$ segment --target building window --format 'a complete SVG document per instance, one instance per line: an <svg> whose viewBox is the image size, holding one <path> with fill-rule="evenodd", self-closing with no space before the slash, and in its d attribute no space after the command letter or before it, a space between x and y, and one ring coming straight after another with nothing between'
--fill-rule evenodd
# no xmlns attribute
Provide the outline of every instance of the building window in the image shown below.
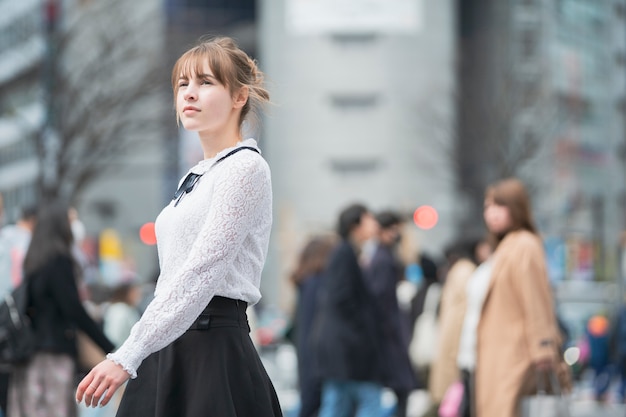
<svg viewBox="0 0 626 417"><path fill-rule="evenodd" d="M376 107L379 102L379 95L376 93L345 93L343 94L335 94L331 95L330 99L333 106L340 109L350 110L351 109L367 109Z"/></svg>
<svg viewBox="0 0 626 417"><path fill-rule="evenodd" d="M16 142L0 148L0 168L13 163L32 158L34 155L34 149L30 140L26 139L23 139Z"/></svg>
<svg viewBox="0 0 626 417"><path fill-rule="evenodd" d="M370 173L378 169L381 164L379 160L375 158L365 158L359 159L353 158L337 159L330 159L330 166L333 171L339 174L345 175L348 174L361 174Z"/></svg>
<svg viewBox="0 0 626 417"><path fill-rule="evenodd" d="M365 32L361 33L340 33L332 34L331 38L333 42L340 44L343 46L348 45L366 44L370 44L374 42L378 39L378 34L373 32Z"/></svg>
<svg viewBox="0 0 626 417"><path fill-rule="evenodd" d="M2 34L0 37L0 54L10 49L18 46L32 37L40 33L40 17L36 12L32 11L14 19L7 25L1 28L0 29Z"/></svg>

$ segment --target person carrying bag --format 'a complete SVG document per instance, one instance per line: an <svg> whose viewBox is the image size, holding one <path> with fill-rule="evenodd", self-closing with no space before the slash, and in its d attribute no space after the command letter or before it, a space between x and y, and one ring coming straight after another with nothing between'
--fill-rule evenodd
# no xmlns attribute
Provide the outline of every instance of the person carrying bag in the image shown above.
<svg viewBox="0 0 626 417"><path fill-rule="evenodd" d="M520 417L569 417L571 416L568 396L564 392L564 387L562 387L555 371L552 369L544 372L537 370L534 373L536 378L537 390L536 394L523 397L520 403ZM547 383L550 385L548 388Z"/></svg>

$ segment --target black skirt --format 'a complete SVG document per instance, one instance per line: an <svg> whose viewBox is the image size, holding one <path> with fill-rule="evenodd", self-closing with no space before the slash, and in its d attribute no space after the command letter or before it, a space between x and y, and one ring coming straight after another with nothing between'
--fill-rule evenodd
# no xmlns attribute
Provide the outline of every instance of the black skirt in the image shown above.
<svg viewBox="0 0 626 417"><path fill-rule="evenodd" d="M117 413L117 417L270 417L282 416L280 405L273 386L250 338L246 312L247 303L216 296L187 332L171 344L146 358L139 368L137 378L129 381Z"/></svg>

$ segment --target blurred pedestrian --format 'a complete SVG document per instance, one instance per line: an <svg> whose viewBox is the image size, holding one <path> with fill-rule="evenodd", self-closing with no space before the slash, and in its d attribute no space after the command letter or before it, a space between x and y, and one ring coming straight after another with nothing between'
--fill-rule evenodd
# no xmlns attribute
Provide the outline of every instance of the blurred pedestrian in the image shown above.
<svg viewBox="0 0 626 417"><path fill-rule="evenodd" d="M19 218L15 224L4 226L0 231L0 296L3 297L22 282L23 271L23 261L31 239L32 233L36 223L37 217L37 207L34 205L25 206L21 209Z"/></svg>
<svg viewBox="0 0 626 417"><path fill-rule="evenodd" d="M246 415L265 417L281 415L280 405L273 386L250 338L246 312L247 306L260 300L260 278L268 248L272 219L272 201L270 171L253 138L242 138L242 123L270 98L263 84L263 76L256 63L229 38L214 38L202 42L186 52L176 61L172 74L177 119L187 130L198 132L205 159L189 170L168 206L163 209L156 221L156 234L161 266L154 297L122 346L92 370L79 384L76 399L92 406L107 404L118 387L130 378L119 408L118 417L171 416L223 416Z"/></svg>
<svg viewBox="0 0 626 417"><path fill-rule="evenodd" d="M322 399L319 417L351 417L355 411L357 417L379 417L381 411L380 358L379 344L381 336L373 298L367 286L357 259L363 244L374 236L377 226L375 219L365 206L358 204L352 204L340 212L338 224L338 231L341 241L332 253L321 286L318 312L314 326L314 345L317 367L322 383Z"/></svg>
<svg viewBox="0 0 626 417"><path fill-rule="evenodd" d="M28 248L36 221L37 207L33 205L31 206L25 206L21 209L19 218L14 225L7 225L0 229L0 297L3 298L21 283L23 275L23 265L24 257ZM10 373L0 369L0 408L6 412L7 408L7 399L9 379Z"/></svg>
<svg viewBox="0 0 626 417"><path fill-rule="evenodd" d="M66 206L57 203L44 207L39 213L33 236L24 260L24 278L28 284L29 302L28 310L38 341L37 353L24 365L16 366L11 377L9 391L9 416L14 417L76 416L77 410L73 395L75 384L75 362L77 357L76 330L80 329L107 353L115 348L87 313L80 300L77 285L77 275L78 267L72 255L73 239Z"/></svg>
<svg viewBox="0 0 626 417"><path fill-rule="evenodd" d="M471 240L467 239L456 243L453 247L448 249L446 258L452 262L448 268L448 272L443 286L439 314L439 328L437 345L438 351L432 366L429 381L429 391L434 410L439 406L448 388L456 381L460 380L461 375L457 365L457 358L462 327L466 310L466 289L468 281L478 265L488 258L489 252L485 253L484 247L488 245L487 239L477 240Z"/></svg>
<svg viewBox="0 0 626 417"><path fill-rule="evenodd" d="M74 207L70 207L69 212L71 229L74 237L74 255L82 271L81 290L85 293L89 292L86 287L98 283L100 277L99 276L98 268L92 260L90 259L85 250L87 240L86 229L81 219L80 219L78 210Z"/></svg>
<svg viewBox="0 0 626 417"><path fill-rule="evenodd" d="M430 255L424 253L419 256L419 263L422 273L422 279L419 287L411 303L411 311L410 315L411 323L414 324L417 319L422 313L424 310L426 298L429 289L433 284L437 284L438 287L440 283L438 276L438 268L437 264Z"/></svg>
<svg viewBox="0 0 626 417"><path fill-rule="evenodd" d="M418 387L415 376L412 371L408 351L410 332L407 316L400 311L397 295L397 286L404 277L404 267L399 260L396 254L397 246L401 240L401 228L403 221L399 215L392 211L384 211L375 216L378 223L377 243L371 260L365 272L365 277L370 290L374 296L376 303L378 316L377 320L380 324L382 329L381 352L381 361L384 365L381 369L381 375L382 385L394 391L397 401L395 416L400 417L405 417L407 412L407 405L410 392Z"/></svg>
<svg viewBox="0 0 626 417"><path fill-rule="evenodd" d="M438 315L442 286L439 279L437 263L429 255L421 254L419 262L423 275L422 281L411 303L410 324L411 332L409 350L411 361L416 374L419 388L427 388L431 366L438 349L435 344L438 332Z"/></svg>
<svg viewBox="0 0 626 417"><path fill-rule="evenodd" d="M485 195L484 218L494 250L493 255L479 266L468 281L467 294L467 308L461 335L458 358L458 365L464 372L472 401L472 409L480 417L518 416L520 399L536 390L536 382L543 372L557 369L560 345L559 337L546 268L546 261L542 243L537 233L532 216L530 201L524 184L517 179L505 179L488 187Z"/></svg>
<svg viewBox="0 0 626 417"><path fill-rule="evenodd" d="M137 284L133 282L126 282L115 287L109 301L110 304L106 307L103 319L104 331L108 338L113 342L116 347L120 347L130 334L131 329L140 318L138 307L142 296L141 287Z"/></svg>
<svg viewBox="0 0 626 417"><path fill-rule="evenodd" d="M320 284L323 278L330 253L335 244L334 238L318 236L309 240L300 254L299 261L290 279L297 289L297 299L294 328L295 332L295 340L298 362L298 376L300 396L300 404L299 417L312 417L317 415L321 401L321 382L316 372L310 336L312 332L312 328L317 311L318 295Z"/></svg>
<svg viewBox="0 0 626 417"><path fill-rule="evenodd" d="M611 382L612 377L610 347L610 327L608 319L603 315L597 314L588 319L585 329L585 336L587 340L589 348L589 352L588 365L594 372L593 383L594 399L599 402L606 402Z"/></svg>
<svg viewBox="0 0 626 417"><path fill-rule="evenodd" d="M616 367L616 372L619 377L620 381L618 393L621 402L626 403L626 302L622 300L612 321L610 331L610 346L611 358Z"/></svg>

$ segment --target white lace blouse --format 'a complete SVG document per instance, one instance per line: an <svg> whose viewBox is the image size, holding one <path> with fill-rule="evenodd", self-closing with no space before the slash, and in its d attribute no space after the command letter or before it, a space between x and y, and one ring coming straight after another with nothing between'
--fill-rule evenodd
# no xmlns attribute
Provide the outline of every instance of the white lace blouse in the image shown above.
<svg viewBox="0 0 626 417"><path fill-rule="evenodd" d="M191 325L215 295L242 300L254 305L261 297L259 289L262 268L267 254L272 218L272 192L269 166L259 154L251 150L244 149L216 164L216 161L234 148L230 148L221 152L214 158L203 160L188 171L202 175L191 192L183 195L177 205L173 201L157 216L156 229L160 272L153 299L123 345L107 357L124 368L135 379L138 366L148 355L165 347L183 334ZM258 148L254 139L248 139L236 145Z"/></svg>

